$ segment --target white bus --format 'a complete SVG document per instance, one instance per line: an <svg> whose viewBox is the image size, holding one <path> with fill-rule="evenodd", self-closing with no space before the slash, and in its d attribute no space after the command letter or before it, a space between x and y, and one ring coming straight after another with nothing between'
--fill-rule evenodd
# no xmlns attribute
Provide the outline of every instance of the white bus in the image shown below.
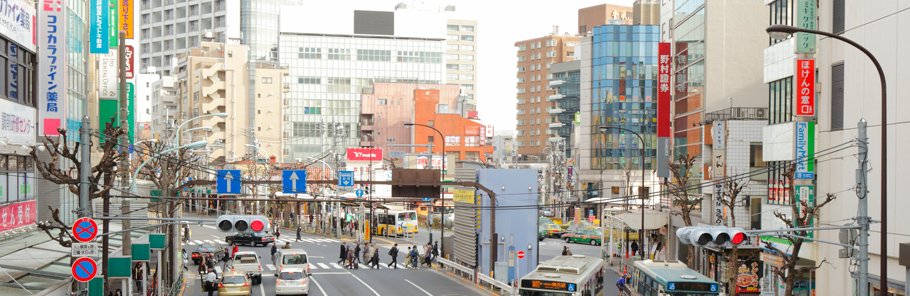
<svg viewBox="0 0 910 296"><path fill-rule="evenodd" d="M540 263L535 271L528 274L520 280L519 296L603 296L604 264L602 259L580 255L572 256L558 256L554 258Z"/></svg>
<svg viewBox="0 0 910 296"><path fill-rule="evenodd" d="M396 236L410 234L416 234L418 231L418 227L417 212L413 210L403 210L401 211L394 211L380 212L376 214L376 219L371 219L372 223L375 223L375 234L378 235L390 236L394 235Z"/></svg>

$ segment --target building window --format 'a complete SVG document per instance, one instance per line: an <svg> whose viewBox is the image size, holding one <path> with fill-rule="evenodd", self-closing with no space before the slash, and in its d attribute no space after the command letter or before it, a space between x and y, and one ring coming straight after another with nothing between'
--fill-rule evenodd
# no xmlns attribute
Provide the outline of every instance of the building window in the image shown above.
<svg viewBox="0 0 910 296"><path fill-rule="evenodd" d="M388 105L388 100L386 99L378 99L377 101L377 105Z"/></svg>
<svg viewBox="0 0 910 296"><path fill-rule="evenodd" d="M550 47L558 45L557 44L557 40L548 40L546 44L546 46Z"/></svg>
<svg viewBox="0 0 910 296"><path fill-rule="evenodd" d="M525 51L526 49L526 45L520 45L517 47L517 51Z"/></svg>
<svg viewBox="0 0 910 296"><path fill-rule="evenodd" d="M463 25L462 27L461 25L461 30L464 31L473 32L475 29L475 27L470 25Z"/></svg>
<svg viewBox="0 0 910 296"><path fill-rule="evenodd" d="M460 66L460 70L465 70L470 71L474 70L474 65L472 64L461 64Z"/></svg>
<svg viewBox="0 0 910 296"><path fill-rule="evenodd" d="M474 59L474 55L461 55L461 60L468 61L473 61Z"/></svg>
<svg viewBox="0 0 910 296"><path fill-rule="evenodd" d="M455 73L447 73L446 75L446 79L449 80L458 80L459 75Z"/></svg>
<svg viewBox="0 0 910 296"><path fill-rule="evenodd" d="M777 0L770 4L769 3L770 13L770 25L792 25L794 16L793 5L796 0ZM781 41L771 38L770 44L774 44Z"/></svg>
<svg viewBox="0 0 910 296"><path fill-rule="evenodd" d="M526 61L526 56L522 55L523 56L519 56L518 59L519 62L523 62Z"/></svg>
<svg viewBox="0 0 910 296"><path fill-rule="evenodd" d="M447 40L452 41L457 41L459 38L457 34L448 34L447 36Z"/></svg>
<svg viewBox="0 0 910 296"><path fill-rule="evenodd" d="M305 84L321 84L321 78L319 77L299 77L298 79L298 83Z"/></svg>
<svg viewBox="0 0 910 296"><path fill-rule="evenodd" d="M447 30L450 31L457 31L459 30L459 26L457 25L447 25Z"/></svg>
<svg viewBox="0 0 910 296"><path fill-rule="evenodd" d="M450 70L457 70L459 69L459 65L457 64L446 64L446 68Z"/></svg>
<svg viewBox="0 0 910 296"><path fill-rule="evenodd" d="M455 44L448 44L447 46L447 50L454 51L460 50L459 49L459 45Z"/></svg>
<svg viewBox="0 0 910 296"><path fill-rule="evenodd" d="M526 82L526 78L524 77L518 77L518 83L524 83Z"/></svg>
<svg viewBox="0 0 910 296"><path fill-rule="evenodd" d="M455 54L446 54L446 59L449 60L459 60L459 55Z"/></svg>
<svg viewBox="0 0 910 296"><path fill-rule="evenodd" d="M462 45L461 48L462 51L474 51L474 46L472 45Z"/></svg>
<svg viewBox="0 0 910 296"><path fill-rule="evenodd" d="M846 0L834 0L832 5L833 9L832 22L832 30L834 34L842 34L845 30L845 4Z"/></svg>
<svg viewBox="0 0 910 296"><path fill-rule="evenodd" d="M446 136L445 139L445 146L452 147L458 147L460 146L461 138L460 136Z"/></svg>
<svg viewBox="0 0 910 296"><path fill-rule="evenodd" d="M791 118L793 106L793 95L792 82L793 78L792 76L769 83L769 123L772 124L787 122L791 121Z"/></svg>
<svg viewBox="0 0 910 296"><path fill-rule="evenodd" d="M467 90L474 90L474 85L472 84L463 84L460 86Z"/></svg>
<svg viewBox="0 0 910 296"><path fill-rule="evenodd" d="M837 130L843 130L844 112L844 63L840 63L832 66L831 75L831 121L830 123L832 131Z"/></svg>
<svg viewBox="0 0 910 296"><path fill-rule="evenodd" d="M762 159L763 148L762 143L750 143L750 168L767 167L767 163Z"/></svg>
<svg viewBox="0 0 910 296"><path fill-rule="evenodd" d="M470 74L461 74L461 80L474 80L474 75Z"/></svg>
<svg viewBox="0 0 910 296"><path fill-rule="evenodd" d="M300 48L299 51L299 55L298 53L299 58L310 59L321 59L322 57L321 52L321 48L315 48L308 47L304 48Z"/></svg>
<svg viewBox="0 0 910 296"><path fill-rule="evenodd" d="M474 41L474 36L472 35L462 35L461 38L462 41Z"/></svg>
<svg viewBox="0 0 910 296"><path fill-rule="evenodd" d="M478 136L465 136L465 142L464 146L467 147L479 147L480 139L480 137Z"/></svg>
<svg viewBox="0 0 910 296"><path fill-rule="evenodd" d="M350 49L329 48L331 49L328 49L328 59L333 60L351 60L351 54Z"/></svg>
<svg viewBox="0 0 910 296"><path fill-rule="evenodd" d="M262 77L261 82L264 84L271 84L272 82L272 77Z"/></svg>

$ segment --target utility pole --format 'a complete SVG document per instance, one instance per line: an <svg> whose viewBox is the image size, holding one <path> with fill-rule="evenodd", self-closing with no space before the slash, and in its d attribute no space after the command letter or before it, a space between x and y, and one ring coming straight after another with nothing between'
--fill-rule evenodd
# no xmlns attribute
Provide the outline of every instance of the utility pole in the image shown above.
<svg viewBox="0 0 910 296"><path fill-rule="evenodd" d="M120 153L127 152L130 144L129 133L131 129L128 119L129 112L128 93L128 88L126 78L126 65L127 61L125 51L125 31L120 31L119 34L118 58L119 62L119 100L120 108L119 112L120 124L120 129L125 129L119 138L119 143ZM130 203L123 193L130 192L130 163L126 157L121 157L118 164L120 174L120 180L122 192L121 205L121 217L125 216L129 209ZM131 221L125 218L122 222L122 229L126 231L122 235L122 255L131 255L131 239L129 230Z"/></svg>
<svg viewBox="0 0 910 296"><path fill-rule="evenodd" d="M857 221L860 226L857 245L858 247L858 253L859 272L857 285L858 289L858 296L869 296L868 280L869 278L868 267L869 258L868 251L868 235L870 227L870 218L868 214L867 184L868 176L868 163L867 159L868 153L868 139L866 131L867 123L865 119L861 119L858 123L858 163L859 167L856 172L857 186L856 192L858 197L858 214ZM881 285L885 289L886 285Z"/></svg>

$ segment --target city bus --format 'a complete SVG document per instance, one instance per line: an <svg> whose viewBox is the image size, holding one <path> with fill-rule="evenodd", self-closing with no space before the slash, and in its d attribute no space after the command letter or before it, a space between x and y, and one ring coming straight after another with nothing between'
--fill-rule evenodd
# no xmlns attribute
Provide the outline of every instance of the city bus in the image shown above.
<svg viewBox="0 0 910 296"><path fill-rule="evenodd" d="M594 257L587 257L583 255L573 255L571 256L558 256L554 258L540 263L534 271L521 278L518 292L519 296L603 296L604 264L602 259Z"/></svg>
<svg viewBox="0 0 910 296"><path fill-rule="evenodd" d="M389 211L376 213L376 219L371 219L375 225L375 235L391 236L394 235L396 236L410 234L417 234L418 230L417 212L413 210L401 210L399 211Z"/></svg>
<svg viewBox="0 0 910 296"><path fill-rule="evenodd" d="M643 260L634 262L632 270L631 278L627 284L631 294L637 296L656 295L679 296L704 296L719 295L719 283L707 277L687 267L687 265L679 261L661 261Z"/></svg>

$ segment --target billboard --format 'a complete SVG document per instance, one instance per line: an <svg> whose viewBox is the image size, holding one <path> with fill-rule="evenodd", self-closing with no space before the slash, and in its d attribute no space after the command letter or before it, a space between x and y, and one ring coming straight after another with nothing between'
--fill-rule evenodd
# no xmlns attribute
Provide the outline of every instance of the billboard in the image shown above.
<svg viewBox="0 0 910 296"><path fill-rule="evenodd" d="M89 17L90 29L89 34L91 53L101 54L105 54L109 52L110 28L110 0L90 0L90 13Z"/></svg>
<svg viewBox="0 0 910 296"><path fill-rule="evenodd" d="M796 10L797 16L795 19L796 23L795 26L799 28L814 30L817 30L817 0L798 0ZM800 32L796 32L796 53L816 53L816 38L815 34Z"/></svg>
<svg viewBox="0 0 910 296"><path fill-rule="evenodd" d="M36 201L32 200L33 201L28 201L10 204L0 208L0 231L4 231L24 226L30 225L35 223L36 213Z"/></svg>
<svg viewBox="0 0 910 296"><path fill-rule="evenodd" d="M12 40L32 52L36 52L35 20L36 16L36 9L25 0L9 0L3 2L4 11L0 15L0 34Z"/></svg>
<svg viewBox="0 0 910 296"><path fill-rule="evenodd" d="M795 147L793 142L795 135L795 126L793 122L789 122L772 125L770 125L763 128L763 142L762 157L763 161L789 161L794 159L794 153Z"/></svg>
<svg viewBox="0 0 910 296"><path fill-rule="evenodd" d="M347 148L346 155L346 159L349 161L375 161L379 162L383 160L382 159L383 153L381 148Z"/></svg>
<svg viewBox="0 0 910 296"><path fill-rule="evenodd" d="M794 150L795 154L796 168L794 178L797 179L814 179L814 142L815 122L797 122L795 129Z"/></svg>
<svg viewBox="0 0 910 296"><path fill-rule="evenodd" d="M42 0L38 13L38 36L42 36L38 42L38 96L38 132L45 135L59 135L57 129L63 127L66 119L66 54L67 50L66 37L65 11L62 1Z"/></svg>
<svg viewBox="0 0 910 296"><path fill-rule="evenodd" d="M24 143L31 144L35 143L36 135L36 109L6 100L0 100L0 133L11 143ZM0 183L1 186L6 183Z"/></svg>
<svg viewBox="0 0 910 296"><path fill-rule="evenodd" d="M815 103L815 59L797 59L796 67L795 96L796 100L795 105L795 116L816 116Z"/></svg>
<svg viewBox="0 0 910 296"><path fill-rule="evenodd" d="M125 31L125 39L134 39L134 9L135 9L133 0L110 0L112 1L116 1L120 2L119 17L118 31Z"/></svg>
<svg viewBox="0 0 910 296"><path fill-rule="evenodd" d="M671 93L671 50L670 43L659 43L658 77L657 116L657 135L658 139L657 168L657 173L658 177L666 178L670 176L669 163L672 159L671 134Z"/></svg>
<svg viewBox="0 0 910 296"><path fill-rule="evenodd" d="M109 39L108 43L110 48L114 48L118 47L119 40L118 31L118 19L119 19L117 11L118 11L117 6L118 0L109 0L109 13L108 13L110 25L109 34L108 33Z"/></svg>
<svg viewBox="0 0 910 296"><path fill-rule="evenodd" d="M125 67L126 73L125 75L127 79L133 79L134 77L134 61L136 52L134 51L134 47L131 45L125 45L125 54L127 62L127 63Z"/></svg>

